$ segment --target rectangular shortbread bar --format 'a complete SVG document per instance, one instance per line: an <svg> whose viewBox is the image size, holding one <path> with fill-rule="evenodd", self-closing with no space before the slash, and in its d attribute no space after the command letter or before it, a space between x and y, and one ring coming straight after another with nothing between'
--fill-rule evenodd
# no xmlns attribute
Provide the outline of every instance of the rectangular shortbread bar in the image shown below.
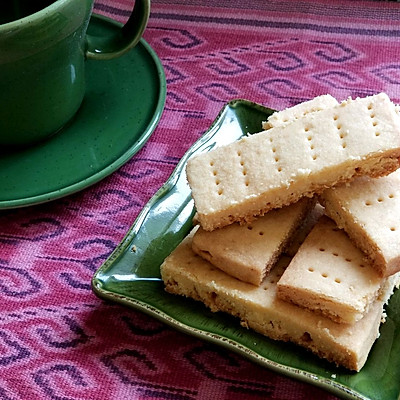
<svg viewBox="0 0 400 400"><path fill-rule="evenodd" d="M312 199L302 199L296 203L276 210L272 210L265 215L248 224L242 225L236 223L210 232L199 228L193 238L192 246L194 251L217 267L229 274L239 279L256 285L260 285L264 277L271 269L280 255L284 251L309 211L315 203Z"/></svg>
<svg viewBox="0 0 400 400"><path fill-rule="evenodd" d="M399 165L400 149L400 123L394 105L384 93L370 97L342 102L340 105L309 114L289 124L264 131L257 134L245 137L231 144L192 157L187 163L187 177L195 203L198 221L205 230L211 230L237 222L251 221L255 216L262 215L271 209L281 207L297 201L301 197L320 193L326 188L338 183L348 181L358 175L368 175L374 177L385 175L397 169Z"/></svg>
<svg viewBox="0 0 400 400"><path fill-rule="evenodd" d="M400 169L387 176L376 179L361 177L346 185L340 185L336 188L327 190L322 194L321 198L326 208L326 212L338 225L346 231L355 244L359 247L382 276L388 276L400 271Z"/></svg>
<svg viewBox="0 0 400 400"><path fill-rule="evenodd" d="M323 216L314 227L298 250L277 284L277 291L278 297L326 316L339 323L352 323L361 319L368 312L370 305L379 297L381 287L385 281L370 264L363 261L363 253L355 247L344 231L340 230L330 218Z"/></svg>
<svg viewBox="0 0 400 400"><path fill-rule="evenodd" d="M337 105L338 103L336 99L327 93L326 95L318 96L308 101L303 102L296 105L292 107L279 111L275 112L269 117L267 121L263 122L262 125L263 129L269 129L273 127L281 126L294 121L310 113L323 110Z"/></svg>
<svg viewBox="0 0 400 400"><path fill-rule="evenodd" d="M358 371L363 367L371 347L378 335L383 311L383 302L377 301L372 305L367 315L355 324L338 324L327 318L277 298L276 293L276 283L290 259L282 258L265 279L261 286L255 286L233 278L195 254L192 250L192 233L167 257L161 267L161 274L167 291L171 293L186 296L201 301L213 311L222 311L239 317L243 326L250 328L273 339L294 342L310 350L319 356L349 369ZM386 288L391 292L394 288Z"/></svg>

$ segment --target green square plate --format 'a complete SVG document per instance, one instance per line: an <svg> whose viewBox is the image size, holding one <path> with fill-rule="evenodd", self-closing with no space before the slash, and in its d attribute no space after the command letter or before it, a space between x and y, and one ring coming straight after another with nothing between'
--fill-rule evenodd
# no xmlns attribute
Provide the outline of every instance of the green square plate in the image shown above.
<svg viewBox="0 0 400 400"><path fill-rule="evenodd" d="M260 105L244 100L232 100L222 110L208 131L193 146L181 160L169 179L159 190L144 208L122 241L107 260L94 275L92 282L93 290L98 296L145 312L184 332L215 343L237 352L262 365L278 372L323 388L343 398L371 400L398 400L400 395L400 289L393 295L387 307L387 322L381 326L381 335L374 345L364 368L357 374L335 366L294 345L278 342L241 327L238 320L222 313L213 313L200 303L166 293L160 277L159 267L164 259L188 233L192 226L194 206L184 169L190 156L234 141L246 134L258 132L262 123L273 111Z"/></svg>

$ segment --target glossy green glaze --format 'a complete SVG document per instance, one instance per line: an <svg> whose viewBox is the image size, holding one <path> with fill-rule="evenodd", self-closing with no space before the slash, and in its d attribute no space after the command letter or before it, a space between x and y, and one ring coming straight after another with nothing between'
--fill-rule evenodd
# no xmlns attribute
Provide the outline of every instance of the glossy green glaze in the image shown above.
<svg viewBox="0 0 400 400"><path fill-rule="evenodd" d="M272 110L244 100L232 100L222 111L207 133L185 155L169 179L144 208L121 243L95 274L92 280L93 290L98 296L145 312L178 329L190 334L226 347L241 354L262 365L281 373L323 388L347 399L382 400L398 400L400 393L400 289L393 295L387 308L387 321L381 328L381 335L374 345L364 368L358 373L353 373L333 365L294 345L271 340L241 326L238 320L222 313L213 313L199 302L166 293L160 277L159 267L164 259L188 233L192 226L192 218L195 212L189 186L186 181L185 169L188 158L194 154L207 151L218 145L228 144L246 134L257 132Z"/></svg>
<svg viewBox="0 0 400 400"><path fill-rule="evenodd" d="M70 0L57 2L39 12L18 20L0 26L0 143L4 145L22 145L37 141L57 131L76 113L83 99L85 87L84 80L84 64L85 34L91 10L91 0Z"/></svg>
<svg viewBox="0 0 400 400"><path fill-rule="evenodd" d="M56 135L41 143L14 151L0 151L0 209L19 207L45 202L73 193L97 182L117 169L132 157L143 145L154 130L161 116L165 102L166 90L165 76L160 60L148 44L142 39L137 46L119 58L100 62L89 60L86 65L87 85L86 95L81 107L73 120ZM94 16L90 21L89 33L111 33L120 30L120 25L103 17Z"/></svg>
<svg viewBox="0 0 400 400"><path fill-rule="evenodd" d="M59 131L74 115L81 105L85 92L85 59L108 59L120 56L137 44L146 26L150 9L150 0L141 0L135 3L135 10L126 26L113 30L110 35L85 36L94 0L59 0L52 2L40 2L41 6L48 6L30 15L32 0L15 0L4 2L0 5L0 42L0 144L12 146L26 145L37 142Z"/></svg>
<svg viewBox="0 0 400 400"><path fill-rule="evenodd" d="M123 54L134 47L135 47L141 38L147 25L150 14L150 0L135 0L134 4L134 8L128 20L124 26L117 30L104 34L104 31L96 32L92 32L86 36L86 42L87 46L86 51L86 57L89 59L105 60L117 57Z"/></svg>

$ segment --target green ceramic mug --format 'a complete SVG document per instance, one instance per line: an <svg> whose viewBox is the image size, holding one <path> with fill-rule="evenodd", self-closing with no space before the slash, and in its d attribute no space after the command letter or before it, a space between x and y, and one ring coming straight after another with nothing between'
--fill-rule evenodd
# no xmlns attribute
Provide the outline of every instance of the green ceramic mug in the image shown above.
<svg viewBox="0 0 400 400"><path fill-rule="evenodd" d="M144 32L150 13L150 0L136 0L134 8L128 21L113 37L94 37L86 33L92 12L93 0L1 0L0 5L0 145L7 146L28 145L45 139L59 131L71 120L79 108L84 96L85 88L84 64L86 59L108 59L120 56L136 45Z"/></svg>

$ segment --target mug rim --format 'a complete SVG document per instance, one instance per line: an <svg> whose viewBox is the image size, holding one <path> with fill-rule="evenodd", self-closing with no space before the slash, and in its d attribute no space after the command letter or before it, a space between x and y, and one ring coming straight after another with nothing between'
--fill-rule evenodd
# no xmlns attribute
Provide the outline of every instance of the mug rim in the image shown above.
<svg viewBox="0 0 400 400"><path fill-rule="evenodd" d="M20 28L22 24L23 25L28 21L32 23L36 22L41 19L55 8L62 6L62 4L67 2L71 0L56 0L44 8L29 15L0 25L0 31L4 29Z"/></svg>

